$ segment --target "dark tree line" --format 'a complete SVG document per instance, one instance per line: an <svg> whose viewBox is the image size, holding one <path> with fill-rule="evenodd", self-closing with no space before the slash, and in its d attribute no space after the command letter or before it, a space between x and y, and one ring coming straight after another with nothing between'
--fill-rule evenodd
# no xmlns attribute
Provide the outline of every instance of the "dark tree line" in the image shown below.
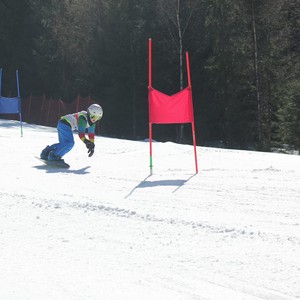
<svg viewBox="0 0 300 300"><path fill-rule="evenodd" d="M148 137L148 126L147 85L148 81L148 38L153 39L153 86L168 94L173 94L186 86L185 51L189 52L191 67L197 141L199 145L221 145L234 148L268 150L275 145L288 144L300 150L300 0L151 0L0 0L0 66L3 70L2 94L15 94L14 71L19 70L23 99L31 94L60 98L65 102L72 101L79 94L83 96L90 95L102 105L105 113L102 123L103 133L107 135L136 139ZM190 126L161 125L155 127L154 138L191 143Z"/></svg>

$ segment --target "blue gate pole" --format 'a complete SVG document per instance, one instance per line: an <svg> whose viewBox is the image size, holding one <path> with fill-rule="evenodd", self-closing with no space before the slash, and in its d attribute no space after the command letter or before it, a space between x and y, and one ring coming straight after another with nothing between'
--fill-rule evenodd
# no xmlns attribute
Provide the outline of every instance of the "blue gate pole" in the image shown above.
<svg viewBox="0 0 300 300"><path fill-rule="evenodd" d="M0 96L1 98L1 93L2 79L2 68L0 68Z"/></svg>

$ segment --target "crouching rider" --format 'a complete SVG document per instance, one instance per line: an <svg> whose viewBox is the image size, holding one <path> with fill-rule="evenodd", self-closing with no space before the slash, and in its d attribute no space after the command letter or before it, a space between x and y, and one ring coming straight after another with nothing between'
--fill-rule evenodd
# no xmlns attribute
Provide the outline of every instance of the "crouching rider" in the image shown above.
<svg viewBox="0 0 300 300"><path fill-rule="evenodd" d="M62 157L71 150L74 146L74 142L73 131L78 131L78 136L86 146L88 150L88 156L90 157L94 154L95 144L95 133L96 123L101 119L103 115L103 111L100 105L96 104L92 104L92 105L88 107L87 111L83 111L75 113L62 116L57 125L58 137L59 142L49 146L43 149L40 155L40 159L48 160L63 161Z"/></svg>

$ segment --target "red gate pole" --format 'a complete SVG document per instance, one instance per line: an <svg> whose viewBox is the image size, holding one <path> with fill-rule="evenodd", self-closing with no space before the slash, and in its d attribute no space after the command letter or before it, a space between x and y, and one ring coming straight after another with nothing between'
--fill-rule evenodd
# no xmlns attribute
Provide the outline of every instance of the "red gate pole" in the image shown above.
<svg viewBox="0 0 300 300"><path fill-rule="evenodd" d="M191 80L190 69L189 56L187 51L186 53L186 60L187 68L188 82L188 86L190 90L190 96L191 106L193 110L192 95L192 91ZM195 166L196 170L196 174L198 174L198 164L197 159L196 142L195 128L194 123L194 111L193 113L192 131L193 140L194 150Z"/></svg>
<svg viewBox="0 0 300 300"><path fill-rule="evenodd" d="M152 88L152 40L150 37L148 44L148 50L149 54L148 63L149 64L148 69L149 82L148 83L148 97L150 97L150 91ZM152 150L152 124L153 123L149 122L149 136L150 154L150 175L154 174L153 173L153 169ZM148 99L149 107L149 120L150 118L150 107L151 103L150 99Z"/></svg>
<svg viewBox="0 0 300 300"><path fill-rule="evenodd" d="M80 98L78 93L76 105L76 111L79 112L79 104Z"/></svg>
<svg viewBox="0 0 300 300"><path fill-rule="evenodd" d="M39 119L40 124L45 125L46 125L45 122L46 116L47 118L46 113L44 115L44 106L46 107L47 104L45 104L46 100L46 97L44 93L42 97L42 102L40 116L40 121Z"/></svg>
<svg viewBox="0 0 300 300"><path fill-rule="evenodd" d="M28 109L28 113L27 122L30 123L30 119L31 107L32 98L32 94L31 92L29 99Z"/></svg>

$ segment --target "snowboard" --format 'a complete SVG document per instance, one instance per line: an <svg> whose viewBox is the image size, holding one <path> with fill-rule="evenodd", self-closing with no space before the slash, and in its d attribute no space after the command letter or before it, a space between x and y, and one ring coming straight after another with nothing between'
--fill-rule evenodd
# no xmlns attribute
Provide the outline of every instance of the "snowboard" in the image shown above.
<svg viewBox="0 0 300 300"><path fill-rule="evenodd" d="M63 161L52 161L41 159L41 158L36 156L37 159L41 161L48 166L59 168L70 168L70 165L66 163Z"/></svg>

